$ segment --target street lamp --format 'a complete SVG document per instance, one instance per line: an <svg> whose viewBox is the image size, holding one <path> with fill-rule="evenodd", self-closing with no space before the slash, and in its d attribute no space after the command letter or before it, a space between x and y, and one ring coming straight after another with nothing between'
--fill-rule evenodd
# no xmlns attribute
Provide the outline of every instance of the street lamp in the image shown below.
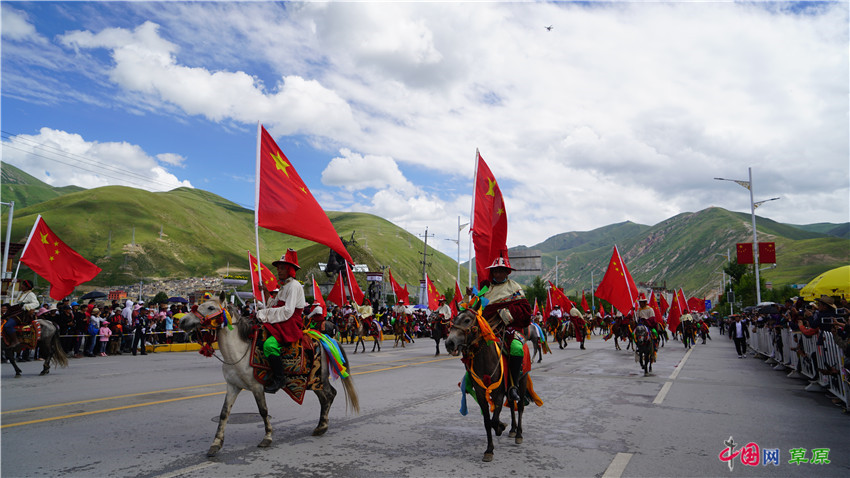
<svg viewBox="0 0 850 478"><path fill-rule="evenodd" d="M460 222L461 218L462 217L458 216L458 239L444 239L450 241L455 242L457 246L457 274L456 278L459 285L460 277L459 279L460 269L460 233L469 223L462 224L462 226ZM470 263L470 271L471 269L471 261Z"/></svg>
<svg viewBox="0 0 850 478"><path fill-rule="evenodd" d="M732 181L749 190L750 194L752 227L753 231L753 243L754 265L756 286L757 304L761 303L759 268L758 246L756 226L756 220L754 212L756 207L766 202L781 199L778 197L757 202L754 201L753 194L752 167L748 167L749 181L720 178L714 178L715 180Z"/></svg>

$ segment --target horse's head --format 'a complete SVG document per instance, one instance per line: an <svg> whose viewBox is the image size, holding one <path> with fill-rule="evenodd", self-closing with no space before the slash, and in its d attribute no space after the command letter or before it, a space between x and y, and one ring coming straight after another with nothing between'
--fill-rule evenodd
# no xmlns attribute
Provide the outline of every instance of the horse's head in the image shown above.
<svg viewBox="0 0 850 478"><path fill-rule="evenodd" d="M462 311L452 320L452 324L448 336L445 340L445 346L448 353L454 356L456 356L463 352L472 340L478 335L477 330L478 327L477 314L474 310L467 309Z"/></svg>
<svg viewBox="0 0 850 478"><path fill-rule="evenodd" d="M179 328L184 331L190 334L200 328L205 318L213 317L222 310L222 303L217 299L212 299L198 305L196 310L186 314L179 320Z"/></svg>

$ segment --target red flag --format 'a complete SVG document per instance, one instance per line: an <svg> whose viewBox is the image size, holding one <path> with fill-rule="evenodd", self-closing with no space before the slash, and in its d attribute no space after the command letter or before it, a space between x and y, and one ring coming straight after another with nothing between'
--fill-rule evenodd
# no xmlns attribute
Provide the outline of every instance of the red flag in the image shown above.
<svg viewBox="0 0 850 478"><path fill-rule="evenodd" d="M736 243L737 260L738 264L754 264L754 259L752 243Z"/></svg>
<svg viewBox="0 0 850 478"><path fill-rule="evenodd" d="M776 263L776 259L775 242L758 242L758 246L759 264Z"/></svg>
<svg viewBox="0 0 850 478"><path fill-rule="evenodd" d="M584 292L582 292L582 296L581 305L583 309L585 312L586 313L590 312L590 308L586 300L586 298Z"/></svg>
<svg viewBox="0 0 850 478"><path fill-rule="evenodd" d="M393 290L398 300L408 300L408 295L407 291L400 286L394 278L392 274L391 270L389 270L389 279Z"/></svg>
<svg viewBox="0 0 850 478"><path fill-rule="evenodd" d="M312 277L313 291L314 298L314 302L318 302L321 307L322 307L323 315L327 315L328 310L324 299L322 296L321 290L316 282L314 277Z"/></svg>
<svg viewBox="0 0 850 478"><path fill-rule="evenodd" d="M403 305L408 306L410 305L409 300L409 292L407 288L407 284L405 284L403 288L404 292L403 303Z"/></svg>
<svg viewBox="0 0 850 478"><path fill-rule="evenodd" d="M534 305L532 313L533 317L535 317L538 315L539 311L538 303L536 298L535 297Z"/></svg>
<svg viewBox="0 0 850 478"><path fill-rule="evenodd" d="M450 307L452 311L453 317L458 315L458 311L457 306L463 299L463 295L460 290L459 285L456 280L455 287L455 292L453 297L450 303Z"/></svg>
<svg viewBox="0 0 850 478"><path fill-rule="evenodd" d="M100 268L83 257L57 237L46 224L42 217L38 215L31 233L27 241L20 259L25 264L51 284L50 297L58 301L71 294L76 286L91 280L101 272Z"/></svg>
<svg viewBox="0 0 850 478"><path fill-rule="evenodd" d="M678 301L679 309L682 313L682 314L690 312L690 310L682 288L677 291L676 300Z"/></svg>
<svg viewBox="0 0 850 478"><path fill-rule="evenodd" d="M428 275L426 273L427 297L427 301L428 309L434 311L439 308L439 304L438 300L440 296L436 288Z"/></svg>
<svg viewBox="0 0 850 478"><path fill-rule="evenodd" d="M549 281L550 291L552 295L552 306L556 305L560 305L564 314L568 315L570 311L575 305L566 295L563 290L555 286Z"/></svg>
<svg viewBox="0 0 850 478"><path fill-rule="evenodd" d="M662 314L655 296L654 291L652 291L650 296L649 303L650 306L653 310L655 314L655 318L658 323L661 323L663 319L663 314Z"/></svg>
<svg viewBox="0 0 850 478"><path fill-rule="evenodd" d="M255 221L258 226L309 240L326 245L350 262L354 262L346 250L327 215L315 199L290 162L262 125L258 125L258 141L256 211Z"/></svg>
<svg viewBox="0 0 850 478"><path fill-rule="evenodd" d="M615 246L605 274L596 291L596 296L605 300L618 310L625 316L631 311L638 296L638 290L616 246Z"/></svg>
<svg viewBox="0 0 850 478"><path fill-rule="evenodd" d="M606 316L606 313L604 309L604 307L600 302L600 313L603 318Z"/></svg>
<svg viewBox="0 0 850 478"><path fill-rule="evenodd" d="M329 294L327 299L332 302L339 306L345 305L346 300L346 294L345 289L343 283L342 274L338 274L334 286Z"/></svg>
<svg viewBox="0 0 850 478"><path fill-rule="evenodd" d="M352 300L358 305L363 305L363 301L365 297L356 280L347 261L346 264L346 278L349 285L349 289Z"/></svg>
<svg viewBox="0 0 850 478"><path fill-rule="evenodd" d="M506 251L507 225L507 217L502 194L494 176L480 154L476 151L477 160L473 196L473 211L470 228L472 235L475 254L475 264L479 284L489 277L487 269L502 251Z"/></svg>
<svg viewBox="0 0 850 478"><path fill-rule="evenodd" d="M671 332L675 332L680 323L680 318L682 314L679 304L678 298L674 296L672 303L670 307L668 316L667 318L668 328Z"/></svg>
<svg viewBox="0 0 850 478"><path fill-rule="evenodd" d="M270 291L279 288L278 280L274 273L267 267L264 264L260 263L260 270L258 275L257 259L249 252L249 266L252 272L251 274L252 290L253 295L256 300L261 302L263 299L263 295L259 284L262 283L266 289Z"/></svg>
<svg viewBox="0 0 850 478"><path fill-rule="evenodd" d="M669 309L669 304L666 299L666 294L661 294L660 305L660 309L662 317L665 313L666 314Z"/></svg>
<svg viewBox="0 0 850 478"><path fill-rule="evenodd" d="M705 300L695 297L691 297L687 302L689 310L697 312L705 312Z"/></svg>

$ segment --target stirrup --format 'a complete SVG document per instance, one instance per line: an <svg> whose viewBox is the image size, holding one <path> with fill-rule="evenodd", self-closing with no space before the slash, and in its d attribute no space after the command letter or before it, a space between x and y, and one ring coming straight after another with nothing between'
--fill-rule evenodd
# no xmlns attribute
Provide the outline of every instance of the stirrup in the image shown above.
<svg viewBox="0 0 850 478"><path fill-rule="evenodd" d="M276 378L275 377L272 381L264 385L264 393L275 394L282 386L281 381Z"/></svg>
<svg viewBox="0 0 850 478"><path fill-rule="evenodd" d="M519 402L520 398L519 396L517 387L514 386L509 389L509 399L515 402Z"/></svg>

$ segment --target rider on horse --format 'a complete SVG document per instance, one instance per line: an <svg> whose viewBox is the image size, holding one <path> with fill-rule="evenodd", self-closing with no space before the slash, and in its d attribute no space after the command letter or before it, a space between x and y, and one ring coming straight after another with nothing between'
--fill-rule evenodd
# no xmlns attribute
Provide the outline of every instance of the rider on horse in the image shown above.
<svg viewBox="0 0 850 478"><path fill-rule="evenodd" d="M509 395L511 399L516 402L520 400L517 386L521 374L523 358L523 346L520 334L524 329L530 325L532 311L531 306L525 296L523 287L515 281L508 279L509 274L516 269L511 267L507 256L507 251L503 251L488 268L489 274L489 279L482 282L482 287L489 286L483 297L489 300L483 311L483 316L495 331L499 323L504 324L505 330L503 339L509 350L509 369L511 380Z"/></svg>
<svg viewBox="0 0 850 478"><path fill-rule="evenodd" d="M20 282L21 295L14 300L12 305L21 304L24 312L21 316L8 318L5 322L3 332L9 347L15 347L20 343L15 328L18 325L27 325L33 320L35 312L40 306L39 302L35 294L32 290L33 286L31 281L24 280Z"/></svg>
<svg viewBox="0 0 850 478"><path fill-rule="evenodd" d="M578 341L581 344L580 349L585 350L585 332L586 322L578 308L572 307L570 311L570 320L572 323L577 342Z"/></svg>
<svg viewBox="0 0 850 478"><path fill-rule="evenodd" d="M432 336L437 342L435 356L439 355L439 338L447 336L447 332L452 316L451 308L446 303L446 297L441 295L438 299L439 306L435 312L435 317L432 323L430 324L432 329Z"/></svg>
<svg viewBox="0 0 850 478"><path fill-rule="evenodd" d="M277 269L279 280L281 284L280 292L273 298L269 299L265 309L257 311L257 318L263 325L270 335L263 345L263 351L268 360L274 376L265 386L265 393L274 393L283 386L284 374L284 368L280 351L303 337L303 309L307 306L302 285L295 278L296 273L299 268L296 251L290 248L280 260L272 263Z"/></svg>

